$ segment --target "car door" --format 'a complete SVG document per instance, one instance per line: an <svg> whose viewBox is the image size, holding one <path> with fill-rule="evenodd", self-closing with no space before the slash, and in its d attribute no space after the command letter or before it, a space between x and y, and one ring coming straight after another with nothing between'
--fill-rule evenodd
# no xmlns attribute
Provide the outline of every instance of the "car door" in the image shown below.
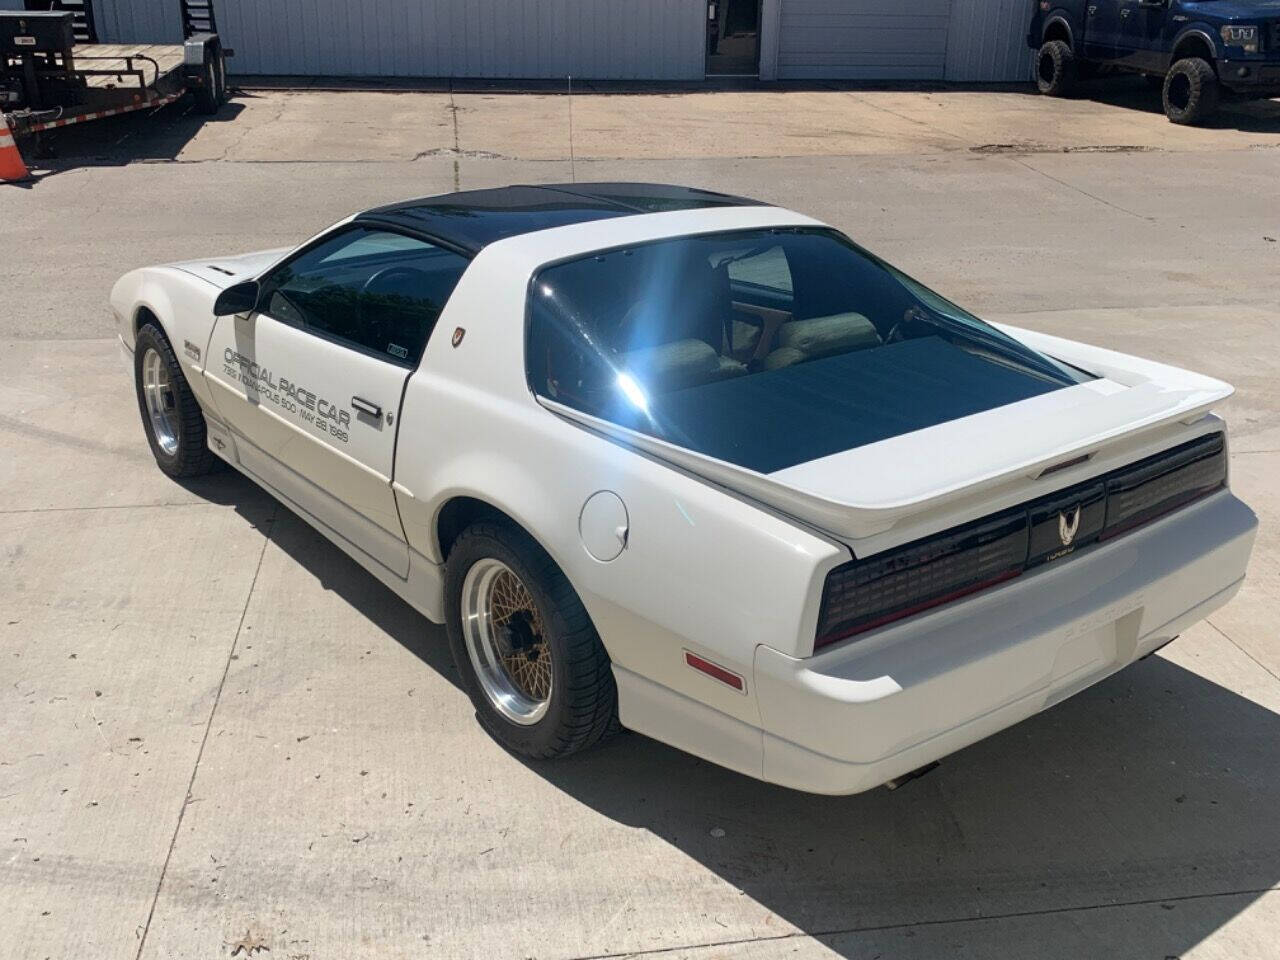
<svg viewBox="0 0 1280 960"><path fill-rule="evenodd" d="M407 576L409 555L392 488L399 408L407 378L416 365L437 317L468 261L460 255L416 237L366 225L348 225L310 245L263 276L256 312L217 318L206 373L220 413L236 433L236 456L247 471L297 504L336 533L399 576Z"/></svg>
<svg viewBox="0 0 1280 960"><path fill-rule="evenodd" d="M1084 55L1090 59L1106 61L1114 61L1119 55L1119 37L1122 11L1131 4L1131 0L1090 0L1086 8L1084 47Z"/></svg>
<svg viewBox="0 0 1280 960"><path fill-rule="evenodd" d="M1145 65L1150 45L1147 39L1148 30L1153 21L1149 16L1150 6L1137 0L1121 0L1119 6L1116 39L1116 62L1125 66L1141 68ZM1159 36L1159 17L1155 22L1155 38Z"/></svg>
<svg viewBox="0 0 1280 960"><path fill-rule="evenodd" d="M1161 71L1165 70L1168 51L1166 38L1169 15L1166 0L1134 0L1130 14L1121 20L1121 54L1125 65L1144 70Z"/></svg>

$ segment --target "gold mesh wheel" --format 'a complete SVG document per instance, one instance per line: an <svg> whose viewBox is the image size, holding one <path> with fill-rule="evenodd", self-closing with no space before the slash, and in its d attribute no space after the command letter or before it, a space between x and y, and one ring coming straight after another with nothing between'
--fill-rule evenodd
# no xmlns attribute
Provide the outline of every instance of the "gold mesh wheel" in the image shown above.
<svg viewBox="0 0 1280 960"><path fill-rule="evenodd" d="M548 708L553 684L552 653L542 615L529 589L509 566L489 556L478 561L468 570L463 585L461 603L461 625L467 651L481 686L493 706L505 717L518 724L529 725L541 720Z"/></svg>

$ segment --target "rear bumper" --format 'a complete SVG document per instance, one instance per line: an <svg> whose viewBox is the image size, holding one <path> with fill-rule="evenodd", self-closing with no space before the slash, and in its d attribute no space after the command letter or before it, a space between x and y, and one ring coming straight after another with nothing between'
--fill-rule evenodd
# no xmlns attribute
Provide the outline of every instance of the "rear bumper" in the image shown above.
<svg viewBox="0 0 1280 960"><path fill-rule="evenodd" d="M1242 582L1258 522L1250 509L1225 490L1136 532L1015 580L1004 586L837 647L812 658L795 659L763 646L757 649L753 673L763 728L763 779L818 793L852 793L874 787L992 734L1065 699L1154 650L1231 598Z"/></svg>

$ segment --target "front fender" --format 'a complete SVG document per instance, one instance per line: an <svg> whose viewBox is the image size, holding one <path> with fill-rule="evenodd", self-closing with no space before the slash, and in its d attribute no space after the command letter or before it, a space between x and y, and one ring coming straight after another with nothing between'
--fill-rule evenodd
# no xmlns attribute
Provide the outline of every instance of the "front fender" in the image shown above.
<svg viewBox="0 0 1280 960"><path fill-rule="evenodd" d="M1181 45L1192 38L1201 39L1207 43L1212 51L1212 55L1215 60L1225 56L1225 48L1219 33L1219 28L1202 21L1194 21L1183 26L1175 35L1169 48L1172 62L1172 58L1176 56Z"/></svg>
<svg viewBox="0 0 1280 960"><path fill-rule="evenodd" d="M186 272L169 267L149 267L131 271L115 283L110 294L110 303L120 340L131 352L136 346L136 335L145 311L156 318L169 341L193 393L206 413L215 409L203 376L206 353L214 322L212 307L217 290L214 286Z"/></svg>

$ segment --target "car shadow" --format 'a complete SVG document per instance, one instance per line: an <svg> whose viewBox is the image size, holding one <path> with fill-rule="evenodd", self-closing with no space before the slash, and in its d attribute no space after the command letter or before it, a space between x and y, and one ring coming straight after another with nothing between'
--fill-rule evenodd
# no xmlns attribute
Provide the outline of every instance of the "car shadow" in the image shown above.
<svg viewBox="0 0 1280 960"><path fill-rule="evenodd" d="M432 624L408 604L254 482L229 466L212 474L174 481L190 493L220 506L229 506L255 529L262 530L275 546L306 570L326 590L334 593L383 632L460 690L461 685L449 651L443 627Z"/></svg>
<svg viewBox="0 0 1280 960"><path fill-rule="evenodd" d="M1280 715L1156 654L1057 706L946 759L931 773L894 791L881 788L847 798L809 795L753 780L627 731L582 755L548 763L510 758L610 821L659 837L778 919L760 939L812 936L839 957L864 957L864 938L946 926L951 953L963 953L970 922L1000 918L1035 923L1036 947L1025 949L1010 941L997 955L1080 956L1073 944L1109 943L1105 956L1177 957L1225 925L1280 881ZM443 634L312 529L239 475L228 472L191 490L236 507L249 522L266 527L275 545L462 693ZM924 938L901 941L898 955L934 956ZM734 942L733 931L711 925L702 946Z"/></svg>
<svg viewBox="0 0 1280 960"><path fill-rule="evenodd" d="M1103 77L1080 81L1072 97L1137 112L1163 116L1164 112L1161 92L1139 76ZM1280 134L1280 100L1238 100L1224 97L1219 110L1197 126L1208 129ZM1028 84L1027 92L1039 96L1034 87Z"/></svg>

